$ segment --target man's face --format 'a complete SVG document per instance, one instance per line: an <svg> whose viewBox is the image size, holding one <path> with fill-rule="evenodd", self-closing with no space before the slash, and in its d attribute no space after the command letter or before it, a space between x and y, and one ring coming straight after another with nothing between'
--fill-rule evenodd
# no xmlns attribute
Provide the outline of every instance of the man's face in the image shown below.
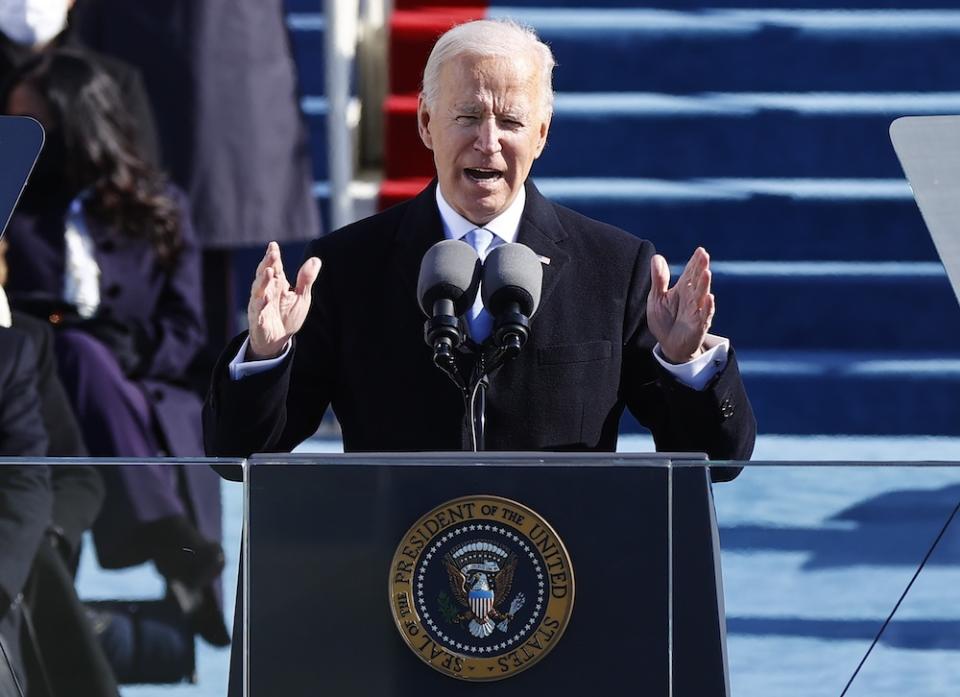
<svg viewBox="0 0 960 697"><path fill-rule="evenodd" d="M461 55L441 68L436 104L428 106L421 97L418 109L419 132L424 144L433 151L441 191L446 201L461 215L477 225L484 225L505 210L513 201L527 177L533 162L542 153L549 127L549 117L544 108L536 61L519 57L514 60L492 57Z"/></svg>

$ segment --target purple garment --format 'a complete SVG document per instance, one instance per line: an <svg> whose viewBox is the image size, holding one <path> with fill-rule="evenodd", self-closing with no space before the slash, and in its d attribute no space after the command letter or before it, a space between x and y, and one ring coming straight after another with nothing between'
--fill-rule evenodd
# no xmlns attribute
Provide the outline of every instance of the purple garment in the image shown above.
<svg viewBox="0 0 960 697"><path fill-rule="evenodd" d="M125 377L116 360L107 347L84 331L69 329L57 332L56 349L61 379L76 412L90 455L94 457L113 457L119 455L131 457L155 457L160 454L151 407L141 386Z"/></svg>
<svg viewBox="0 0 960 697"><path fill-rule="evenodd" d="M182 457L201 456L200 399L181 384L185 371L205 340L199 255L184 195L171 187L170 193L182 211L181 225L184 247L173 269L163 268L148 240L130 238L87 217L86 222L100 271L100 314L136 328L150 348L138 380L127 378L112 352L96 338L79 330L59 328L56 345L61 376L93 457L154 457L160 454ZM173 515L187 515L206 539L220 541L220 513L219 478L207 466L148 465L103 467L107 493L103 511L95 527L97 552L102 563L114 566L138 563L148 557L137 534L143 524ZM65 259L63 214L53 211L39 216L16 214L8 227L10 279L7 288L14 308L19 299L33 294L59 299L62 290Z"/></svg>
<svg viewBox="0 0 960 697"><path fill-rule="evenodd" d="M192 519L203 536L212 540L220 540L220 514L219 477L205 466L193 467L171 464L109 465L100 468L107 490L105 504L94 528L98 558L104 567L117 568L142 563L149 559L148 550L143 547L140 533L142 525L172 516L184 516ZM64 330L57 333L57 349L64 386L76 410L92 456L107 458L121 452L130 457L154 457L160 452L156 435L157 426L150 404L141 385L127 379L109 350L96 339L79 330Z"/></svg>
<svg viewBox="0 0 960 697"><path fill-rule="evenodd" d="M85 223L95 246L94 255L100 270L100 314L130 326L150 349L143 366L143 375L134 383L147 401L157 432L157 447L151 450L118 448L108 452L91 448L91 454L109 456L154 456L160 447L168 454L179 457L200 456L202 452L200 429L200 402L196 395L181 385L186 370L204 343L205 325L202 308L202 291L200 259L185 197L172 187L170 193L182 211L181 225L184 247L174 268L166 269L161 266L150 243L143 239L132 239L87 217ZM44 297L58 300L62 294L65 260L64 226L65 212L52 211L42 215L15 214L8 227L7 236L10 246L7 255L10 273L6 288L14 309L27 298ZM127 388L118 388L124 397L112 408L142 410L141 398ZM143 422L142 414L130 416ZM85 418L78 412L82 424Z"/></svg>

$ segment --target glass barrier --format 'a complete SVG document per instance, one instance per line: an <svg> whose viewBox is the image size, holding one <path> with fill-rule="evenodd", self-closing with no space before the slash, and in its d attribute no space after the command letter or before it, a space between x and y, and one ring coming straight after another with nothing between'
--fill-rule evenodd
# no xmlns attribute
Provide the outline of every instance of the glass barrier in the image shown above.
<svg viewBox="0 0 960 697"><path fill-rule="evenodd" d="M241 460L186 460L0 459L0 695L47 694L121 695L125 697L220 697L226 693L241 537L243 486L223 481L210 465L241 467ZM7 671L9 663L15 667L16 684Z"/></svg>
<svg viewBox="0 0 960 697"><path fill-rule="evenodd" d="M667 694L669 683L668 461L663 456L458 454L283 456L252 458L247 471L245 568L246 598L245 650L249 695L280 694L291 697L321 694L381 697L446 694L458 689L457 681L484 682L484 694L500 696L539 694L618 694L641 670L650 694Z"/></svg>
<svg viewBox="0 0 960 697"><path fill-rule="evenodd" d="M0 169L0 239L1 239L30 173L39 154L44 140L44 130L36 120L20 116L0 115L0 156L4 165Z"/></svg>
<svg viewBox="0 0 960 697"><path fill-rule="evenodd" d="M749 462L735 480L711 486L719 534L730 692L738 697L768 696L789 697L885 696L938 697L955 694L960 677L960 524L953 517L960 502L960 463L904 463L850 462L820 463ZM674 573L678 574L678 536L689 521L677 511L687 493L677 482L698 477L704 482L703 464L673 463L672 476ZM678 687L695 665L675 651L674 686ZM674 632L685 609L675 583L673 608Z"/></svg>

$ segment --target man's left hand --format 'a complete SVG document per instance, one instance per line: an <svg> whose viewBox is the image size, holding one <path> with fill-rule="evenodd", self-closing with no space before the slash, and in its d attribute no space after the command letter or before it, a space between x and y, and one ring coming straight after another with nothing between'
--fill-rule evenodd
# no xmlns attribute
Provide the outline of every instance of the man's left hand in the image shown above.
<svg viewBox="0 0 960 697"><path fill-rule="evenodd" d="M688 362L698 357L703 351L703 341L711 325L715 309L715 301L711 289L711 272L709 268L709 254L700 246L695 251L674 287L669 289L670 275L668 264L663 256L655 254L651 260L652 285L647 302L647 319L649 328L659 343L663 358L672 363L679 364Z"/></svg>

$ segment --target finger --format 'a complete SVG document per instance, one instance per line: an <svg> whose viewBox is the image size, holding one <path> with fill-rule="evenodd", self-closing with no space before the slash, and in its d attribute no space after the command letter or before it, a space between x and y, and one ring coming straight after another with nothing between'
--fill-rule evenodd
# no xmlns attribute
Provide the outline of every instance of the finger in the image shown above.
<svg viewBox="0 0 960 697"><path fill-rule="evenodd" d="M708 293L705 297L701 311L701 316L702 328L705 333L710 329L715 312L715 297L712 293Z"/></svg>
<svg viewBox="0 0 960 697"><path fill-rule="evenodd" d="M274 277L274 271L272 266L266 266L258 272L253 281L250 292L251 301L258 300L264 296L272 282Z"/></svg>
<svg viewBox="0 0 960 697"><path fill-rule="evenodd" d="M677 283L676 287L685 304L692 305L694 310L699 309L700 303L704 294L709 291L710 278L709 263L709 257L703 247L698 247L694 252Z"/></svg>
<svg viewBox="0 0 960 697"><path fill-rule="evenodd" d="M702 247L699 247L695 250L694 255L699 257L701 264L704 268L709 268L710 256L706 249Z"/></svg>
<svg viewBox="0 0 960 697"><path fill-rule="evenodd" d="M280 252L279 246L273 243L273 249L271 253L271 267L273 268L275 277L281 286L285 289L289 287L286 279L282 256Z"/></svg>
<svg viewBox="0 0 960 697"><path fill-rule="evenodd" d="M676 288L688 286L694 276L696 263L696 257L692 255L687 262L677 280Z"/></svg>
<svg viewBox="0 0 960 697"><path fill-rule="evenodd" d="M271 241L267 246L264 256L258 265L255 274L257 277L269 266L274 266L279 255L279 246L275 241Z"/></svg>
<svg viewBox="0 0 960 697"><path fill-rule="evenodd" d="M270 302L269 296L265 293L259 296L251 295L248 305L247 313L248 323L252 333L253 327L263 327L266 321L265 317L266 313L265 311Z"/></svg>
<svg viewBox="0 0 960 697"><path fill-rule="evenodd" d="M656 254L651 259L651 294L662 295L666 294L669 288L670 276L670 271L666 260L662 255Z"/></svg>
<svg viewBox="0 0 960 697"><path fill-rule="evenodd" d="M706 295L710 293L712 280L712 273L709 268L702 268L693 287L694 294L700 301Z"/></svg>
<svg viewBox="0 0 960 697"><path fill-rule="evenodd" d="M703 269L697 277L685 284L678 284L675 289L679 304L679 309L687 320L694 325L698 324L702 318L705 300L710 291L710 273L709 269Z"/></svg>
<svg viewBox="0 0 960 697"><path fill-rule="evenodd" d="M262 293L263 298L268 302L265 305L277 298L278 290L275 271L273 267L268 267L264 273L264 281Z"/></svg>
<svg viewBox="0 0 960 697"><path fill-rule="evenodd" d="M698 277L704 268L707 268L709 264L709 256L703 247L698 247L691 256L677 285L690 285L695 284Z"/></svg>
<svg viewBox="0 0 960 697"><path fill-rule="evenodd" d="M257 276L259 277L265 270L269 268L273 270L273 278L281 282L282 286L286 287L286 280L279 246L277 242L271 241L268 245L264 256L257 268Z"/></svg>
<svg viewBox="0 0 960 697"><path fill-rule="evenodd" d="M304 263L298 271L296 293L302 297L307 296L311 291L312 287L318 276L322 263L318 257L310 257Z"/></svg>
<svg viewBox="0 0 960 697"><path fill-rule="evenodd" d="M251 287L251 299L261 297L270 287L274 280L278 279L285 284L279 248L276 242L270 242L264 256L257 268L257 272Z"/></svg>
<svg viewBox="0 0 960 697"><path fill-rule="evenodd" d="M257 327L263 327L267 321L265 312L271 300L265 296L259 301L259 306L257 310Z"/></svg>

